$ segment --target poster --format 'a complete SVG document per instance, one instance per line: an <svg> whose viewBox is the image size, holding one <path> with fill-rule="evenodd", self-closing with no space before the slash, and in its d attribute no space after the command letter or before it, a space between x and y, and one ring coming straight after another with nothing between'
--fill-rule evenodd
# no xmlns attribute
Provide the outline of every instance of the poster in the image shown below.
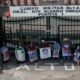
<svg viewBox="0 0 80 80"><path fill-rule="evenodd" d="M8 48L4 47L1 48L1 52L3 55L3 61L8 61L10 58L10 54Z"/></svg>
<svg viewBox="0 0 80 80"><path fill-rule="evenodd" d="M19 48L15 50L15 55L17 60L20 61L25 61L25 52L23 48Z"/></svg>
<svg viewBox="0 0 80 80"><path fill-rule="evenodd" d="M62 48L62 55L65 56L70 56L71 54L70 48L68 44L65 44Z"/></svg>
<svg viewBox="0 0 80 80"><path fill-rule="evenodd" d="M52 54L53 56L51 57L55 58L59 57L60 48L60 44L57 42L55 40L52 46Z"/></svg>
<svg viewBox="0 0 80 80"><path fill-rule="evenodd" d="M30 62L33 62L37 60L38 59L37 50L31 50L33 51L28 51L29 58Z"/></svg>
<svg viewBox="0 0 80 80"><path fill-rule="evenodd" d="M74 56L74 60L75 62L80 61L80 47L78 45L77 48L75 51Z"/></svg>
<svg viewBox="0 0 80 80"><path fill-rule="evenodd" d="M55 49L53 51L53 58L58 58L59 56L59 51L61 50Z"/></svg>
<svg viewBox="0 0 80 80"><path fill-rule="evenodd" d="M51 56L51 51L50 47L46 47L48 48L40 48L40 58L43 59L50 58Z"/></svg>

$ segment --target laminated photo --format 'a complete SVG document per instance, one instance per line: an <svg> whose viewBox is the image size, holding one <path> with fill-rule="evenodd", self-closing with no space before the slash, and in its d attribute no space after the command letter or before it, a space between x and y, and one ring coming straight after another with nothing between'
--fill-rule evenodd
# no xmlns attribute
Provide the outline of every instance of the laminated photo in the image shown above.
<svg viewBox="0 0 80 80"><path fill-rule="evenodd" d="M38 59L38 55L36 50L30 50L32 51L28 51L29 58L30 62L33 62L37 60Z"/></svg>
<svg viewBox="0 0 80 80"><path fill-rule="evenodd" d="M48 46L47 48L40 48L40 58L42 59L46 59L51 57L51 50Z"/></svg>
<svg viewBox="0 0 80 80"><path fill-rule="evenodd" d="M62 48L62 55L65 56L70 56L71 54L70 47L69 46L71 45L67 44L64 44Z"/></svg>
<svg viewBox="0 0 80 80"><path fill-rule="evenodd" d="M54 58L58 58L59 57L60 49L60 44L58 42L54 41L54 43L52 45L52 57Z"/></svg>
<svg viewBox="0 0 80 80"><path fill-rule="evenodd" d="M16 48L15 51L15 56L18 62L19 61L25 61L25 52L23 48Z"/></svg>

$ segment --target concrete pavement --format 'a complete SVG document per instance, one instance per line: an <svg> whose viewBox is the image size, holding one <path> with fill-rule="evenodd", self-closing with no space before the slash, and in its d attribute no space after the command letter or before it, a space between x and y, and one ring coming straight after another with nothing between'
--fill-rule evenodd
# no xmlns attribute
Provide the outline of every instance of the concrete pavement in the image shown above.
<svg viewBox="0 0 80 80"><path fill-rule="evenodd" d="M0 80L79 80L80 78L80 67L75 65L74 63L70 62L63 63L61 62L55 62L47 60L49 61L45 62L39 61L37 62L32 64L28 63L19 65L20 64L16 64L16 62L9 62L4 64L3 72L4 73L0 74Z"/></svg>

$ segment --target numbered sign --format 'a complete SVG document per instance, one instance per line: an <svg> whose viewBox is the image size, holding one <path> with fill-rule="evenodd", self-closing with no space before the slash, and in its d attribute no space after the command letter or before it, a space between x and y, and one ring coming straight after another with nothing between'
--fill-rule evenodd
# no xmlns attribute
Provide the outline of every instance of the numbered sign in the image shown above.
<svg viewBox="0 0 80 80"><path fill-rule="evenodd" d="M37 60L38 59L37 50L31 50L33 51L28 51L29 58L30 62L33 62Z"/></svg>
<svg viewBox="0 0 80 80"><path fill-rule="evenodd" d="M46 47L48 48L40 48L40 58L43 59L50 58L51 56L51 51L50 47Z"/></svg>
<svg viewBox="0 0 80 80"><path fill-rule="evenodd" d="M4 47L1 48L1 52L3 55L3 61L8 61L10 58L10 54L8 48Z"/></svg>
<svg viewBox="0 0 80 80"><path fill-rule="evenodd" d="M25 61L25 52L23 48L17 48L15 51L15 55L17 60L20 61Z"/></svg>

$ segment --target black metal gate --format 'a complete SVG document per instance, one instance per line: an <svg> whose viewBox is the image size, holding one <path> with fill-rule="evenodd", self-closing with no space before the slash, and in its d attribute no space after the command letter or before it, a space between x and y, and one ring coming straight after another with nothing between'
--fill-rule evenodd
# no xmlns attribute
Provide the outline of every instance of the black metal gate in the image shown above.
<svg viewBox="0 0 80 80"><path fill-rule="evenodd" d="M3 26L5 27L5 33L7 42L8 41L18 41L23 37L21 36L25 36L26 37L26 41L31 41L31 40L36 42L40 42L41 38L45 38L50 39L54 37L55 35L58 39L59 37L61 42L62 42L63 38L66 37L71 39L72 40L72 44L80 44L80 17L54 17L50 16L52 17L38 17L22 18L13 18L5 20L3 20L4 24Z"/></svg>
<svg viewBox="0 0 80 80"><path fill-rule="evenodd" d="M14 20L15 19L11 20L4 20L4 25L5 29L6 39L8 41L18 41L23 37L21 36L25 36L26 40L27 41L31 41L31 40L36 42L40 42L41 38L48 38L48 39L54 36L52 35L54 34L50 34L50 26L51 28L50 22L50 18L49 17L45 18L47 17L40 17L36 18L29 18L31 19L24 18L17 20L18 19Z"/></svg>
<svg viewBox="0 0 80 80"><path fill-rule="evenodd" d="M20 35L21 37L24 36L25 37L27 42L30 41L36 42L40 42L41 38L46 38L47 35L46 32L45 28L46 30L46 25L32 24L20 24L20 31L18 31L22 34Z"/></svg>
<svg viewBox="0 0 80 80"><path fill-rule="evenodd" d="M76 45L80 45L80 25L59 25L58 27L59 33L58 33L60 37L60 41L62 42L64 38L69 38L71 40L73 47L76 47Z"/></svg>

